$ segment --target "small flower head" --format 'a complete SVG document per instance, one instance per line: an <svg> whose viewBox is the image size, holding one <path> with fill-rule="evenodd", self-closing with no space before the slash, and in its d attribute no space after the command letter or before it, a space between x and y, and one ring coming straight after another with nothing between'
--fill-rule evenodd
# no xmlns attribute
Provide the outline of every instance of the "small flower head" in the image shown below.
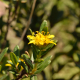
<svg viewBox="0 0 80 80"><path fill-rule="evenodd" d="M12 67L12 65L8 63L4 65L7 66ZM23 59L19 58L19 60L25 63ZM16 68L17 68L19 64L19 62L17 62L16 66L15 64ZM22 65L21 67L21 71L23 69ZM10 60L8 61L12 63L12 61Z"/></svg>
<svg viewBox="0 0 80 80"><path fill-rule="evenodd" d="M41 32L41 33L37 31L35 32L38 32L34 35L30 35L26 36L30 39L30 42L27 44L33 44L39 46L41 46L46 45L51 43L56 45L56 44L53 39L52 41L52 38L54 38L54 35L50 35L48 31L46 35L44 31Z"/></svg>

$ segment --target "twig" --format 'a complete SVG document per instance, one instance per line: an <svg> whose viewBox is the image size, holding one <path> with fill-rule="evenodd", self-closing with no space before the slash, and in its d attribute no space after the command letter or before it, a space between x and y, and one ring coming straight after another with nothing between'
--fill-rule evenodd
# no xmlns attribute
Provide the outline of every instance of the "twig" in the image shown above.
<svg viewBox="0 0 80 80"><path fill-rule="evenodd" d="M36 2L36 0L34 0L32 7L31 13L26 27L25 28L23 32L19 42L18 45L19 45L22 40L23 39L28 28L30 24L31 20L34 10Z"/></svg>
<svg viewBox="0 0 80 80"><path fill-rule="evenodd" d="M25 51L26 54L30 57L29 53L27 52L29 51Z"/></svg>
<svg viewBox="0 0 80 80"><path fill-rule="evenodd" d="M9 22L11 9L9 6L9 12L8 10L9 15L8 13L7 25L7 30L5 34L4 41L2 47L3 49L5 47L7 39L7 36L9 28Z"/></svg>
<svg viewBox="0 0 80 80"><path fill-rule="evenodd" d="M10 20L11 12L11 7L9 6L8 16L7 23L7 30L5 34L4 41L2 47L3 49L5 47L7 39L7 35L8 33L9 27L12 22L13 21L17 18L14 17L16 16L19 3L19 1L18 1L15 6L15 12L14 16L12 20Z"/></svg>
<svg viewBox="0 0 80 80"><path fill-rule="evenodd" d="M16 79L14 80L21 80L21 78L25 75L27 78L28 76L25 70L23 69Z"/></svg>
<svg viewBox="0 0 80 80"><path fill-rule="evenodd" d="M19 5L19 1L18 1L15 6L14 16L13 16L12 20L9 21L9 25L16 19L16 15L19 13L17 12Z"/></svg>

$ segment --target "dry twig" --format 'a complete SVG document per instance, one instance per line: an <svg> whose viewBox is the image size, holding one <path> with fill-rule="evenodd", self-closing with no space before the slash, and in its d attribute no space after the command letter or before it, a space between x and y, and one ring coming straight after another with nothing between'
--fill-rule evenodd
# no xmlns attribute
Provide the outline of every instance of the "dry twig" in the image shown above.
<svg viewBox="0 0 80 80"><path fill-rule="evenodd" d="M31 20L34 10L36 2L36 0L34 0L32 7L31 13L26 27L25 28L23 32L19 42L18 45L19 45L22 40L23 39L28 28L30 24Z"/></svg>

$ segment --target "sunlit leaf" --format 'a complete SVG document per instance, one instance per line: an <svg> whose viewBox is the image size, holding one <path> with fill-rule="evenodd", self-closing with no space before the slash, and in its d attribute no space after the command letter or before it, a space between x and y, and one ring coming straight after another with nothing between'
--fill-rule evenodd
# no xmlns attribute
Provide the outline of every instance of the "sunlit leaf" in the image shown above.
<svg viewBox="0 0 80 80"><path fill-rule="evenodd" d="M5 48L0 55L0 63L2 59L7 52L8 48Z"/></svg>
<svg viewBox="0 0 80 80"><path fill-rule="evenodd" d="M19 60L20 54L19 47L20 46L16 45L13 51L14 53L17 57Z"/></svg>
<svg viewBox="0 0 80 80"><path fill-rule="evenodd" d="M9 74L7 74L3 75L0 79L0 80L4 80L8 75Z"/></svg>
<svg viewBox="0 0 80 80"><path fill-rule="evenodd" d="M14 65L15 64L16 65L18 61L17 62L17 57L12 51L10 54L10 58Z"/></svg>
<svg viewBox="0 0 80 80"><path fill-rule="evenodd" d="M33 65L30 59L26 56L25 55L24 53L23 58L25 60L26 64L28 64L32 69L33 67Z"/></svg>
<svg viewBox="0 0 80 80"><path fill-rule="evenodd" d="M37 67L37 72L36 70L35 74L39 73L49 65L51 61L50 58L51 60L51 56L47 56L49 57L45 58L43 62L39 63Z"/></svg>
<svg viewBox="0 0 80 80"><path fill-rule="evenodd" d="M28 66L23 62L21 61L19 62L22 67L24 68L27 73L28 73Z"/></svg>
<svg viewBox="0 0 80 80"><path fill-rule="evenodd" d="M42 32L44 30L42 29L46 30L48 29L44 29L44 27L47 27L47 22L48 21L44 20L41 25L40 28L40 30L38 31Z"/></svg>

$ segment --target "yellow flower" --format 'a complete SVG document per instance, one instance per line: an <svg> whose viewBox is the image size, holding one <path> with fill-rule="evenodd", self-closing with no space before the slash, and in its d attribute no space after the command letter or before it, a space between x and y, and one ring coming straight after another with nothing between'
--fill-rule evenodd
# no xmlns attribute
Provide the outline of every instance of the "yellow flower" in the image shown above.
<svg viewBox="0 0 80 80"><path fill-rule="evenodd" d="M53 39L52 41L52 38L54 38L54 35L50 35L48 31L46 35L45 36L45 32L43 30L41 33L37 31L35 32L38 32L34 35L30 35L26 36L30 39L30 42L27 44L32 44L33 43L35 45L40 46L44 45L49 44L51 43L56 45L56 44Z"/></svg>
<svg viewBox="0 0 80 80"><path fill-rule="evenodd" d="M11 67L12 65L8 63L9 64L4 65L7 66ZM19 58L19 60L25 63L23 59ZM16 67L18 67L19 63L18 64L17 62ZM23 69L22 65L21 67L21 71ZM12 63L12 61L10 59L9 61Z"/></svg>
<svg viewBox="0 0 80 80"><path fill-rule="evenodd" d="M11 68L12 65L8 63L9 64L4 65L6 66L10 66ZM10 59L9 61L12 63L12 61Z"/></svg>

